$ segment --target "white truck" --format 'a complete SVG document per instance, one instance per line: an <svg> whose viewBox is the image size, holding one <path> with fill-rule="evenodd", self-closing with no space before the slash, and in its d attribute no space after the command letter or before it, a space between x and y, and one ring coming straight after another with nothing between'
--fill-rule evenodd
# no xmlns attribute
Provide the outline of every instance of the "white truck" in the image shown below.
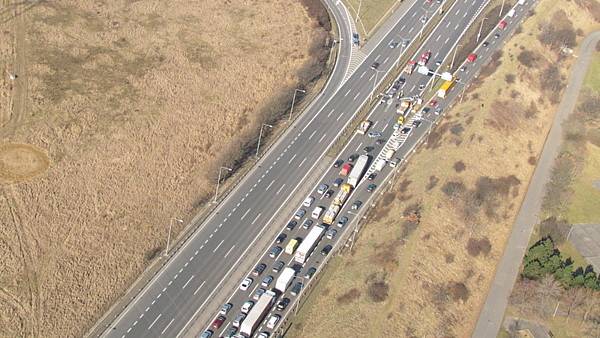
<svg viewBox="0 0 600 338"><path fill-rule="evenodd" d="M278 279L277 280L274 288L282 293L284 293L289 286L292 282L295 275L295 270L289 267L285 267ZM297 252L299 251L298 249Z"/></svg>
<svg viewBox="0 0 600 338"><path fill-rule="evenodd" d="M247 316L241 324L240 329L240 333L245 335L248 337L252 337L252 334L264 319L271 309L277 297L276 293L270 290L268 290L262 294L259 299L255 306L253 306Z"/></svg>
<svg viewBox="0 0 600 338"><path fill-rule="evenodd" d="M388 161L390 161L394 155L395 152L394 149L388 149L385 154L385 159Z"/></svg>
<svg viewBox="0 0 600 338"><path fill-rule="evenodd" d="M312 212L311 217L314 219L319 219L323 212L324 208L320 206L316 206Z"/></svg>
<svg viewBox="0 0 600 338"><path fill-rule="evenodd" d="M325 231L324 227L318 226L314 226L302 242L296 251L294 258L295 261L303 265L314 249L316 245L323 235ZM276 287L279 291L279 283L280 279L284 276L283 272L277 281ZM289 286L289 282L291 282L291 277L288 283L282 292ZM285 268L292 270L293 273L295 271L290 268Z"/></svg>
<svg viewBox="0 0 600 338"><path fill-rule="evenodd" d="M361 155L357 160L353 168L348 176L347 183L353 187L354 188L357 186L364 173L366 168L367 168L367 164L369 160L369 156L367 155Z"/></svg>
<svg viewBox="0 0 600 338"><path fill-rule="evenodd" d="M376 171L380 171L384 168L386 164L386 160L382 158L380 160L379 158L375 164L375 169Z"/></svg>

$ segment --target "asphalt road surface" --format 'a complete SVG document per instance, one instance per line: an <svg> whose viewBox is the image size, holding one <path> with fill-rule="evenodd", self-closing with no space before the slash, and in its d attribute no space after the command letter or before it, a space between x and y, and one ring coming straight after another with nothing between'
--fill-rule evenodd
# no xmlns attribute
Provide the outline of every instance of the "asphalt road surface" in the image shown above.
<svg viewBox="0 0 600 338"><path fill-rule="evenodd" d="M491 288L473 333L474 338L496 337L501 325L506 307L534 226L539 222L539 214L541 207L541 202L545 192L545 186L550 177L552 166L559 150L563 135L562 124L573 110L577 101L578 95L594 52L596 44L600 41L600 31L596 31L583 40L577 61L572 69L570 79L554 119L553 123L531 181L528 190L514 224L513 229L496 272Z"/></svg>
<svg viewBox="0 0 600 338"><path fill-rule="evenodd" d="M345 147L338 158L346 161L351 155L368 154L372 156L372 163L390 148L388 143L395 143L400 145L393 158L405 159L419 142L426 138L432 124L441 117L434 111L438 109L442 111L462 92L463 85L468 83L494 51L500 47L508 32L496 28L489 36L481 40L482 44L474 51L478 56L477 61L463 63L456 75L461 80L445 99L436 98L435 107L429 106L422 111L421 117L412 116L404 126L413 127L405 134L395 132L393 127L398 117L396 110L396 99L382 103L371 112L368 119L374 122L370 130L381 132L381 136L372 138L367 135L356 134ZM336 219L347 218L346 224L340 226L335 223L327 228L336 230L335 236L321 238L307 262L294 268L299 271L289 288L278 299L288 298L291 302L284 310L273 308L256 331L255 335L261 332L278 332L281 324L290 313L294 311L298 298L302 296L302 289L310 286L312 276L306 275L310 269L317 269L317 274L329 257L321 253L325 246L331 245L335 249L343 244L340 238L344 232L351 231L363 208L369 205L376 193L367 191L368 185L373 184L380 187L396 169L386 165L381 171L369 170L377 175L371 180L363 179L344 206ZM449 15L433 32L415 56L419 56L426 51L432 51L432 57L427 65L437 68L434 64L437 59L443 64L466 29L480 12L486 2L469 2L469 8L465 8L466 13L461 13L459 3L448 11ZM232 327L232 321L239 315L242 304L249 300L256 302L255 292L260 289L272 288L280 273L271 269L280 260L285 266L292 267L295 263L292 256L282 252L275 257L270 257L268 250L256 264L263 263L268 267L260 276L246 275L254 281L247 291L238 290L226 301L232 305L232 310L227 314L226 321L217 329L206 324L205 329L215 330L215 336L227 336L236 332ZM298 205L294 210L301 209L306 210L306 215L297 219L289 218L299 223L293 229L280 231L287 236L284 243L272 245L285 248L290 239L305 238L311 228L320 223L309 215L315 206L328 207L333 198L326 198L319 194L316 185L308 196L315 197L315 202L309 207ZM403 75L405 82L400 90L389 89L387 93L396 97L401 89L404 97L421 94L420 88L428 83L432 77L416 73L409 76ZM326 184L337 193L337 189L332 182L340 177L339 168L330 167L334 164L329 162L330 168L319 181L317 185ZM527 4L515 7L516 16L508 21L510 27L515 26L528 8ZM268 328L266 324L273 315L281 318L274 328ZM291 290L296 283L301 283L300 295L294 295ZM305 230L301 225L307 219L312 219L315 223ZM272 282L268 285L261 285L262 279L268 276L272 277ZM352 210L352 205L358 201L363 202L357 210ZM386 143L377 144L376 139L386 140ZM213 309L215 319L218 309ZM371 146L368 152L363 149ZM458 29L449 30L453 26Z"/></svg>
<svg viewBox="0 0 600 338"><path fill-rule="evenodd" d="M300 186L305 178L320 160L341 131L362 104L368 99L376 80L381 81L383 74L376 78L369 66L377 59L380 64L379 71L387 73L401 53L400 48L390 48L382 42L379 47L372 50L365 61L341 87L329 89L317 99L260 161L258 167L249 173L189 239L171 256L169 261L151 281L108 326L102 335L113 337L175 337L185 330L195 316L204 310L204 306L227 279L230 273L244 257L246 252L256 244L264 230L269 227L281 208ZM397 33L407 37L415 36L423 25L420 21L425 5L431 14L439 5L418 3L409 8L410 14L388 34L386 40L394 38Z"/></svg>

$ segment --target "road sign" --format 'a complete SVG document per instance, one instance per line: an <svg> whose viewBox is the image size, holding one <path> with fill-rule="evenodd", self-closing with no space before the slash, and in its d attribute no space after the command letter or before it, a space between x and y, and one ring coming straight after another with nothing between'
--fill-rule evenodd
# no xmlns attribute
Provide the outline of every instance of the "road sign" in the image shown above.
<svg viewBox="0 0 600 338"><path fill-rule="evenodd" d="M419 73L424 75L428 75L429 73L429 71L428 67L424 66L419 66L417 70L418 72Z"/></svg>
<svg viewBox="0 0 600 338"><path fill-rule="evenodd" d="M453 76L452 75L452 74L448 72L445 72L441 74L441 78L446 81L452 81Z"/></svg>

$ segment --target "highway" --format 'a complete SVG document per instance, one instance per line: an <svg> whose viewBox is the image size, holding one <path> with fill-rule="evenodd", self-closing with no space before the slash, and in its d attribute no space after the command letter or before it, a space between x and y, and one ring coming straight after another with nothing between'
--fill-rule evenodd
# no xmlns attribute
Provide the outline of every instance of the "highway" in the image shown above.
<svg viewBox="0 0 600 338"><path fill-rule="evenodd" d="M259 244L258 239L269 228L281 226L272 222L316 165L360 106L368 99L376 80L380 82L400 55L401 48L392 49L387 46L387 41L401 34L405 37L415 36L421 27L420 17L427 11L432 14L438 4L415 3L401 22L397 23L381 44L370 52L365 61L341 86L335 82L340 80L333 75L323 93L318 97L261 159L258 166L252 170L220 204L216 209L176 251L172 252L168 262L116 317L109 314L106 319L111 323L99 335L109 337L176 337L186 329L220 289L245 257L249 249ZM341 54L338 59L349 58L347 44L351 39L346 24L338 24L342 38ZM341 20L347 20L347 15L342 15L337 5L331 0L330 5L333 15ZM376 59L380 64L381 75L376 77L370 66Z"/></svg>
<svg viewBox="0 0 600 338"><path fill-rule="evenodd" d="M400 144L399 149L395 153L394 158L406 159L419 142L425 141L434 123L441 119L444 111L461 93L464 87L478 72L495 50L499 49L507 35L502 29L495 28L489 36L481 40L481 44L473 51L477 56L476 61L456 60L460 65L455 75L459 81L445 99L435 98L436 106L426 105L419 113L408 119L404 126L412 126L408 134L394 133L393 126L399 116L396 112L397 99L380 104L370 112L368 119L374 122L370 130L381 132L383 136L371 138L367 135L355 134L338 156L329 160L328 169L307 196L301 197L316 197L315 201L309 208L298 204L290 213L288 221L294 220L298 223L293 230L284 229L285 224L281 224L281 234L286 234L286 239L280 244L275 243L271 246L279 246L284 249L289 241L296 238L305 238L311 228L320 223L311 217L311 211L317 206L328 207L333 198L327 198L317 192L318 185L326 184L337 193L337 188L333 186L333 181L341 177L338 168L332 167L337 158L345 161L352 155L369 154L374 159L383 157L384 149L389 149L391 143ZM322 237L305 264L297 265L292 256L283 252L275 257L269 256L270 246L256 264L262 263L266 265L265 271L257 277L247 272L246 277L252 278L253 282L246 292L238 289L226 302L233 305L221 327L217 328L210 326L211 322L207 322L205 328L214 331L215 336L229 336L237 330L232 329L232 322L239 314L243 303L249 300L256 302L255 292L259 289L272 289L281 272L272 270L277 262L283 262L285 266L294 268L297 272L295 279L285 292L278 299L288 298L291 302L282 310L273 308L255 332L255 336L260 332L275 332L282 333L278 329L287 316L293 311L298 298L302 296L303 288L310 287L310 280L315 277L307 274L308 270L315 269L317 275L329 256L323 255L322 251L325 246L332 245L334 253L344 243L341 239L343 233L353 230L364 209L368 208L377 192L378 188L373 192L366 191L369 184L382 186L390 176L395 174L397 169L386 165L380 172L369 170L377 174L373 180L363 179L343 207L336 221L345 216L349 221L341 227L335 223L327 229L336 229L334 238ZM461 7L462 0L448 11L448 16L432 33L413 59L428 50L432 52L432 57L427 65L438 71L435 61L439 60L444 66L466 29L481 11L487 2L483 0L465 3ZM401 74L406 82L401 88L404 97L408 96L419 95L421 86L429 84L432 77L416 73L411 75ZM524 5L515 6L516 14L514 18L505 18L511 31L524 16L524 12L532 5L532 0L527 0ZM266 323L272 315L278 315L282 318L274 328L267 328ZM292 216L297 209L306 209L306 215L297 220ZM302 286L299 295L291 294L292 287L299 282ZM315 223L305 230L301 225L307 219L312 219ZM267 275L273 277L273 281L267 286L260 284ZM399 90L390 89L386 93L398 97ZM352 210L352 205L357 201L363 202L357 210ZM376 144L377 139L387 140L385 144ZM219 309L215 307L212 319L216 318ZM370 151L364 151L365 146L372 147Z"/></svg>

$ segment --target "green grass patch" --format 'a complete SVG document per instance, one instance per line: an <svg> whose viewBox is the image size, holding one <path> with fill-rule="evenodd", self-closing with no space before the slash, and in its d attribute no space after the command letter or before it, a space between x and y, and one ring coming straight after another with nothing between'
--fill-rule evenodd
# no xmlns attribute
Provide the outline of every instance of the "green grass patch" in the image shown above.
<svg viewBox="0 0 600 338"><path fill-rule="evenodd" d="M356 26L360 34L364 37L368 37L374 30L378 23L382 21L389 12L390 8L398 1L394 0L344 0L352 16L356 21L357 11L361 19L356 22Z"/></svg>
<svg viewBox="0 0 600 338"><path fill-rule="evenodd" d="M585 259L570 242L566 241L557 246L557 247L561 253L564 257L570 257L573 262L573 266L575 271L578 267L586 268L589 263Z"/></svg>
<svg viewBox="0 0 600 338"><path fill-rule="evenodd" d="M586 156L584 166L581 172L575 179L571 187L573 192L570 201L567 212L567 217L568 221L575 224L580 223L593 223L600 222L600 190L593 186L594 182L600 180L600 148L592 144L588 143ZM600 75L596 74L599 80ZM600 72L600 68L597 70Z"/></svg>
<svg viewBox="0 0 600 338"><path fill-rule="evenodd" d="M497 338L509 338L511 337L510 333L503 328L500 328L500 329L498 333Z"/></svg>
<svg viewBox="0 0 600 338"><path fill-rule="evenodd" d="M588 72L584 81L585 86L596 91L600 91L600 53L595 53L592 61L589 67Z"/></svg>

